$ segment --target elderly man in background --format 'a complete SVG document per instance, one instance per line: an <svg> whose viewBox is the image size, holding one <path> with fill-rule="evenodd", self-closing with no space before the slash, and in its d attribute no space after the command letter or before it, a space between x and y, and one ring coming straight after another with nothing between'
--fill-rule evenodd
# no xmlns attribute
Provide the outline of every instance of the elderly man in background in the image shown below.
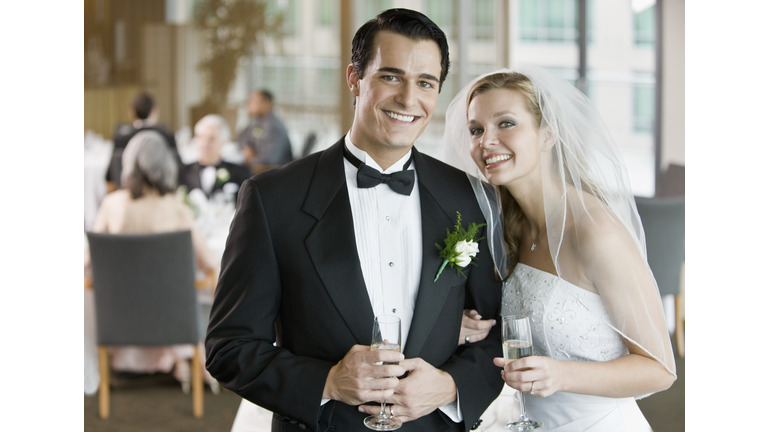
<svg viewBox="0 0 768 432"><path fill-rule="evenodd" d="M239 141L246 163L252 167L281 165L292 161L291 144L285 126L272 110L272 94L265 90L257 90L250 95L247 106L251 121L241 133Z"/></svg>
<svg viewBox="0 0 768 432"><path fill-rule="evenodd" d="M194 128L194 141L197 147L199 155L198 162L182 166L179 177L179 185L184 185L190 190L197 188L201 189L209 199L217 191L223 190L226 184L233 183L237 190L243 182L251 176L250 170L243 166L223 161L220 154L221 148L230 140L230 130L224 118L216 114L209 114L198 121Z"/></svg>

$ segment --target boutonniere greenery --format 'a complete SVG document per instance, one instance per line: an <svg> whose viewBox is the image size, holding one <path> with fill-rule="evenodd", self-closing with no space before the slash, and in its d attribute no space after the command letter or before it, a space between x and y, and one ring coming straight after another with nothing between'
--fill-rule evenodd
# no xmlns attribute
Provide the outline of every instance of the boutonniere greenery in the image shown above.
<svg viewBox="0 0 768 432"><path fill-rule="evenodd" d="M479 251L478 242L484 238L475 239L477 233L480 228L486 225L485 223L480 224L470 223L466 230L462 227L461 220L461 214L457 211L457 220L453 232L447 230L447 236L444 241L445 245L444 247L439 244L435 244L440 252L440 256L444 260L434 280L435 283L445 267L449 265L457 270L457 272L466 278L462 269L471 264L475 265L476 256Z"/></svg>
<svg viewBox="0 0 768 432"><path fill-rule="evenodd" d="M217 182L221 184L225 183L229 180L231 176L229 171L226 168L222 167L216 170L216 178Z"/></svg>

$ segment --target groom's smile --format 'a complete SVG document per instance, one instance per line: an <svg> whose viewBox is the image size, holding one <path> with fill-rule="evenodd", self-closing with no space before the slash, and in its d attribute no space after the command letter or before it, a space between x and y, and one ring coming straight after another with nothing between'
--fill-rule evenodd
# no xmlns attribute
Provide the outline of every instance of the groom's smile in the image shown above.
<svg viewBox="0 0 768 432"><path fill-rule="evenodd" d="M369 154L384 169L407 153L428 124L437 104L441 72L440 49L433 40L416 40L388 31L381 31L375 38L374 47L363 77L359 77L352 66L348 68L348 83L353 94L356 98L355 116L350 137L354 144Z"/></svg>
<svg viewBox="0 0 768 432"><path fill-rule="evenodd" d="M407 123L411 123L415 120L419 118L418 116L408 115L399 114L394 112L385 111L386 114L391 118L398 121Z"/></svg>

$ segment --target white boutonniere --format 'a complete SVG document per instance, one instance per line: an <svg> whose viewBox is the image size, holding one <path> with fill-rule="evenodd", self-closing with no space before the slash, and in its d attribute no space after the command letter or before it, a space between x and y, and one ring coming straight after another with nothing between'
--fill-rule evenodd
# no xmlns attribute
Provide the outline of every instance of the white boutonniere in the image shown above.
<svg viewBox="0 0 768 432"><path fill-rule="evenodd" d="M456 269L458 273L467 278L462 269L471 264L476 265L475 260L479 250L478 242L484 238L476 239L474 238L480 228L487 224L482 224L470 223L466 231L461 224L461 215L457 211L457 221L453 233L447 230L447 236L444 241L445 247L435 244L440 251L440 255L444 260L434 280L435 283L445 267L449 265Z"/></svg>
<svg viewBox="0 0 768 432"><path fill-rule="evenodd" d="M216 178L219 183L225 183L229 180L231 176L229 171L226 168L222 167L216 170Z"/></svg>

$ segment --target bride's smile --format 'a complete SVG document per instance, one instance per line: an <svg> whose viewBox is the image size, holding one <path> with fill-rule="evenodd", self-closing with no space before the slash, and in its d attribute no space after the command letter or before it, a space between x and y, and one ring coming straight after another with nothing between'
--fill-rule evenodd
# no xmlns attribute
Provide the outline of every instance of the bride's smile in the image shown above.
<svg viewBox="0 0 768 432"><path fill-rule="evenodd" d="M472 157L475 163L491 184L509 186L520 179L529 178L534 179L530 174L536 174L535 179L541 181L538 169L540 162L539 125L533 115L527 110L525 97L518 91L507 89L497 89L479 94L471 101L468 112L468 127L471 138L470 149Z"/></svg>

